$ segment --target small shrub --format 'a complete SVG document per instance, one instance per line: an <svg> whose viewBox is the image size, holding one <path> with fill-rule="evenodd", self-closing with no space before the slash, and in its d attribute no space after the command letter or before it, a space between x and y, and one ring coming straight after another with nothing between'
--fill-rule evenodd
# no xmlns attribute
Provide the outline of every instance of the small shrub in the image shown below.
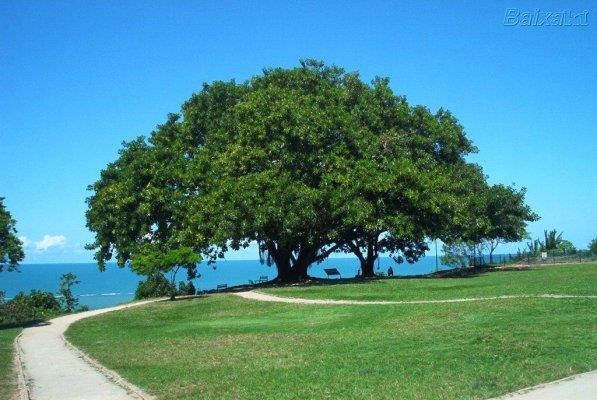
<svg viewBox="0 0 597 400"><path fill-rule="evenodd" d="M179 281L178 295L195 295L196 293L196 289L192 281L189 281L186 283L182 281L180 283Z"/></svg>
<svg viewBox="0 0 597 400"><path fill-rule="evenodd" d="M170 296L175 289L172 285L164 275L160 273L156 273L148 276L146 280L139 282L135 292L135 300L158 297Z"/></svg>
<svg viewBox="0 0 597 400"><path fill-rule="evenodd" d="M62 275L59 290L61 297L59 300L53 293L37 290L33 290L28 294L20 292L10 300L5 300L4 296L4 292L0 292L0 324L18 324L49 319L57 316L64 312L68 313L76 311L86 311L89 307L78 307L78 299L72 292L72 286L79 283L74 274L70 273Z"/></svg>
<svg viewBox="0 0 597 400"><path fill-rule="evenodd" d="M192 281L189 281L189 283L187 287L187 295L194 295L198 292L197 291Z"/></svg>
<svg viewBox="0 0 597 400"><path fill-rule="evenodd" d="M22 292L18 293L12 300L5 301L2 294L0 301L0 323L12 324L13 323L20 324L28 322L47 319L59 315L61 310L59 301L52 293L35 290L32 290L29 295Z"/></svg>
<svg viewBox="0 0 597 400"><path fill-rule="evenodd" d="M36 290L32 290L28 296L29 307L36 311L36 317L40 319L44 319L52 317L59 314L61 310L60 304L58 300L53 293Z"/></svg>
<svg viewBox="0 0 597 400"><path fill-rule="evenodd" d="M30 311L23 302L18 302L11 300L9 300L0 305L0 324L21 324L32 319L30 315Z"/></svg>

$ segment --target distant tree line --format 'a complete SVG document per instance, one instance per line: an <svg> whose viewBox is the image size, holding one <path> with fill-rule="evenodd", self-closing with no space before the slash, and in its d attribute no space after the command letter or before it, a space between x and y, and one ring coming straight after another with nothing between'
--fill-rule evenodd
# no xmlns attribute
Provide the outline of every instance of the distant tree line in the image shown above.
<svg viewBox="0 0 597 400"><path fill-rule="evenodd" d="M563 232L559 232L555 230L545 230L542 239L538 238L527 242L525 248L517 250L516 254L510 256L509 261L515 261L539 257L543 254L550 257L559 256L581 255L585 254L589 256L597 255L597 238L592 240L587 247L587 250L580 250L575 247L573 243L568 240L562 238ZM449 244L444 244L443 249L442 263L457 267L484 263L488 261L490 264L494 262L493 257L495 241L483 240L476 242L470 241L460 241ZM485 254L489 254L489 260L485 259ZM530 238L527 234L526 239Z"/></svg>
<svg viewBox="0 0 597 400"><path fill-rule="evenodd" d="M441 239L447 246L470 245L474 252L487 245L491 255L499 243L522 240L526 234L526 224L539 218L524 202L525 190L509 186L488 184L481 167L465 158L476 150L456 118L444 108L434 112L423 106L410 106L404 97L394 94L387 78L377 78L368 84L357 75L310 59L292 69L267 69L244 83L217 81L206 85L183 104L180 114L172 114L148 136L124 143L117 159L108 165L89 189L87 225L96 238L87 248L94 250L100 270L111 258L141 274L170 273L172 283L181 268L192 278L199 260L215 261L229 252L257 243L261 262L276 266L279 281L290 282L308 278L308 268L336 252L352 252L359 260L363 276L374 276L374 262L384 253L398 262L416 262L428 249L428 240Z"/></svg>
<svg viewBox="0 0 597 400"><path fill-rule="evenodd" d="M518 250L518 258L533 257L537 257L544 253L550 256L561 255L575 255L579 250L575 247L573 243L562 238L563 232L559 232L555 229L549 231L545 229L544 233L543 240L537 238L526 243L526 248ZM595 243L597 241L597 237L589 243L587 252L590 254L597 254L597 249Z"/></svg>

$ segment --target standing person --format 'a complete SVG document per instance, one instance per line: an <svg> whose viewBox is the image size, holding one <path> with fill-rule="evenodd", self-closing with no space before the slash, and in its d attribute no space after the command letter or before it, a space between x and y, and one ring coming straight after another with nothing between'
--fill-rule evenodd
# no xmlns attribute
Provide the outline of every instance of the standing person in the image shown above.
<svg viewBox="0 0 597 400"><path fill-rule="evenodd" d="M392 267L390 266L387 271L388 278L389 277L390 277L394 276L394 272Z"/></svg>

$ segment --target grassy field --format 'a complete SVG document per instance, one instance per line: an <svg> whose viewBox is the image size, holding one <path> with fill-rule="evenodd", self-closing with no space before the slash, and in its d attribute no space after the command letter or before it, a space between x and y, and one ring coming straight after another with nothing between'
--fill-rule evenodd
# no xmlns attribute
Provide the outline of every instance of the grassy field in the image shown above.
<svg viewBox="0 0 597 400"><path fill-rule="evenodd" d="M597 319L595 299L514 299L452 304L351 306L322 306L267 303L245 300L230 294L220 294L197 299L160 303L107 314L78 322L66 332L69 340L134 383L163 399L299 399L310 398L337 399L481 399L499 395L528 386L597 368ZM596 294L596 267L544 269L526 272L504 272L450 281L453 287L440 290L436 280L421 280L419 289L443 298L460 297L465 293L486 294L482 288L492 287L500 280L522 290L526 284L530 291L544 292L541 282L557 285L568 292ZM388 298L390 289L401 290L403 284L410 296L417 296L413 280L396 280L360 285L330 286L316 289L321 297L361 298L354 291L371 295L380 287Z"/></svg>
<svg viewBox="0 0 597 400"><path fill-rule="evenodd" d="M13 341L20 332L22 328L8 328L0 327L0 400L7 400L12 398L12 396L16 389L16 377L13 368L13 358L14 352Z"/></svg>
<svg viewBox="0 0 597 400"><path fill-rule="evenodd" d="M283 296L317 299L380 300L412 300L445 299L502 295L537 294L552 294L593 295L597 294L597 263L543 266L516 271L490 272L467 278L440 278L387 279L370 281L366 283L304 286L269 289L260 289L260 291Z"/></svg>

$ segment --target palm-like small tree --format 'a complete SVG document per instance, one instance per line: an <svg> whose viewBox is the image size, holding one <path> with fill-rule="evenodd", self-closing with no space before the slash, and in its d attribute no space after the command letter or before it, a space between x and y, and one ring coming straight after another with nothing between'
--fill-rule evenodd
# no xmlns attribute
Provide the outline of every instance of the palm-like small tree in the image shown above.
<svg viewBox="0 0 597 400"><path fill-rule="evenodd" d="M544 232L544 236L545 240L544 243L544 247L545 251L548 251L555 250L562 241L562 236L563 232L558 233L556 229L554 229L550 231L545 230Z"/></svg>

